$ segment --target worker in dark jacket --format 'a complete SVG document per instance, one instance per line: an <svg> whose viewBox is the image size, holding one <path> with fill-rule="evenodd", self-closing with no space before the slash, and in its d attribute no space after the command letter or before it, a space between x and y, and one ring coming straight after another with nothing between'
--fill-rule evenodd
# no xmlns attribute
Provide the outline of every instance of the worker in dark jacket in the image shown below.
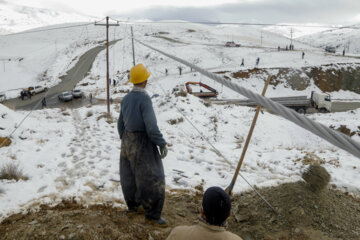
<svg viewBox="0 0 360 240"><path fill-rule="evenodd" d="M167 223L161 216L165 195L165 177L161 158L165 158L167 154L166 142L163 137L158 127L151 100L145 89L150 73L143 64L138 64L131 69L130 74L130 82L134 84L134 89L123 98L121 105L121 110L118 122L118 131L121 139L120 172L120 179L123 193L129 212L137 212L140 205L144 208L147 223L161 227L166 227ZM161 150L159 155L158 146Z"/></svg>

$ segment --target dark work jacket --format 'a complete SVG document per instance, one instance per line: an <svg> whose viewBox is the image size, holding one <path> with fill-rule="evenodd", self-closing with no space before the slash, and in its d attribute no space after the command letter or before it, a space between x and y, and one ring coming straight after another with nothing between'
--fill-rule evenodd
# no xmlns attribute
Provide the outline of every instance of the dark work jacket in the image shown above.
<svg viewBox="0 0 360 240"><path fill-rule="evenodd" d="M120 115L118 121L118 131L121 139L123 134L124 130L131 132L146 132L151 141L155 144L161 147L165 147L166 143L158 127L156 117L153 109L152 102L149 96L143 88L137 87L135 86L131 92L126 95L123 99L121 103L121 108Z"/></svg>

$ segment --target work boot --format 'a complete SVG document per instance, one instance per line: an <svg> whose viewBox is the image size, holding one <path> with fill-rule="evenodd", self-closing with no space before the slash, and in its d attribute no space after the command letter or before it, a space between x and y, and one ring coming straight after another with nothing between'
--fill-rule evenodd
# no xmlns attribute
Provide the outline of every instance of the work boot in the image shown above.
<svg viewBox="0 0 360 240"><path fill-rule="evenodd" d="M142 206L138 206L140 207L134 207L128 208L127 214L130 218L130 216L134 216L139 214L143 214L145 212Z"/></svg>
<svg viewBox="0 0 360 240"><path fill-rule="evenodd" d="M145 221L147 224L152 225L156 227L164 228L168 227L167 221L161 217L158 219L156 219L146 218Z"/></svg>

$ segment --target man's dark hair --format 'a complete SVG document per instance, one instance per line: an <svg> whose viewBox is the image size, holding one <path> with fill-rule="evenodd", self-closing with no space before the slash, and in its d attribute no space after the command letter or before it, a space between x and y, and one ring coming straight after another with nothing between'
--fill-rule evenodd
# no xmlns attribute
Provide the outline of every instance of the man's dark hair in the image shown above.
<svg viewBox="0 0 360 240"><path fill-rule="evenodd" d="M134 86L139 86L148 81L149 80L146 80L142 82L137 84L134 84Z"/></svg>
<svg viewBox="0 0 360 240"><path fill-rule="evenodd" d="M206 218L206 220L209 224L214 225L220 226L224 224L225 221L228 217L230 213L231 209L231 201L229 196L224 190L219 187L209 187L205 192L203 198L202 204L202 208Z"/></svg>

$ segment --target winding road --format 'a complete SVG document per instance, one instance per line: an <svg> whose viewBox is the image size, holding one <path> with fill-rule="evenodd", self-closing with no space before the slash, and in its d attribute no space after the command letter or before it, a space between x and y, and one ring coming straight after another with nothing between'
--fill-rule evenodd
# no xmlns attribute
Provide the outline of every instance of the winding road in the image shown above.
<svg viewBox="0 0 360 240"><path fill-rule="evenodd" d="M74 67L67 71L66 75L60 77L61 81L60 83L52 87L46 92L40 93L35 95L30 99L21 100L20 98L16 98L7 100L4 104L8 107L14 109L23 109L28 110L33 108L38 109L42 107L41 102L42 97L46 97L47 103L52 102L50 103L57 102L57 95L64 91L69 91L73 90L77 83L81 81L85 77L86 77L91 69L92 65L95 60L97 56L102 50L106 49L106 45L101 45L93 48L89 50L81 56L77 62ZM121 40L120 39L109 42L109 45L112 45ZM77 101L73 104L83 104L83 101Z"/></svg>

